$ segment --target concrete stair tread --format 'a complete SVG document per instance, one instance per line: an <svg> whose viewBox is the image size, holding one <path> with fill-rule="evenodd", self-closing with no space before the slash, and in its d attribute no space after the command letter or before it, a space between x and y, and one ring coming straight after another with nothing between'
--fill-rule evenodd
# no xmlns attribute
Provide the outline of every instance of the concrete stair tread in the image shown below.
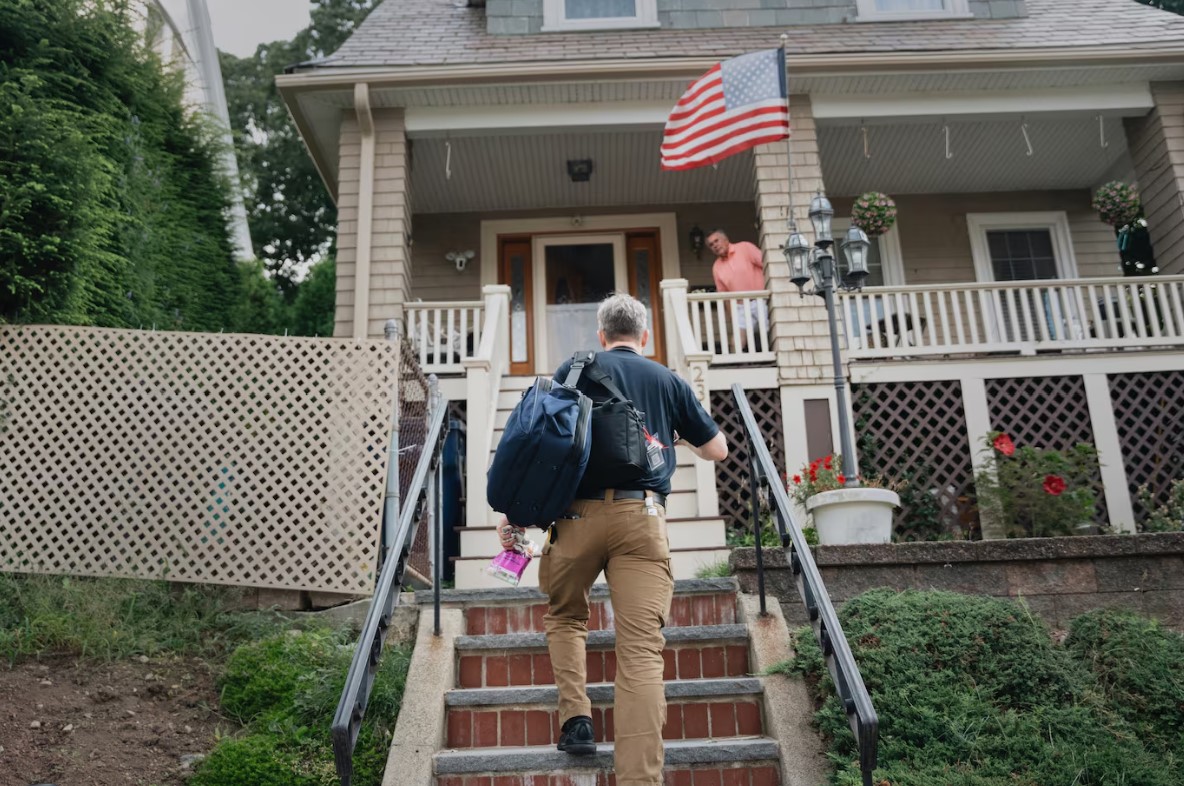
<svg viewBox="0 0 1184 786"><path fill-rule="evenodd" d="M449 690L445 695L445 706L460 707L543 704L554 705L557 701L557 687L548 685L486 688L472 688ZM763 686L759 678L749 677L701 679L665 681L665 694L668 699L712 697L728 697L763 694ZM588 698L595 703L611 702L614 697L614 684L601 682L587 684Z"/></svg>
<svg viewBox="0 0 1184 786"><path fill-rule="evenodd" d="M688 517L667 517L665 521L669 524L674 524L684 522L717 521L722 522L724 517L718 516L692 516ZM458 532L463 531L495 531L497 526L484 524L477 524L475 525L465 525L455 526L451 529ZM537 530L540 535L544 530ZM532 530L528 530L528 535L530 534Z"/></svg>
<svg viewBox="0 0 1184 786"><path fill-rule="evenodd" d="M460 603L474 605L485 603L501 603L516 601L524 603L535 603L546 600L547 596L537 588L521 588L504 587L489 589L450 589L441 591L441 603ZM683 579L674 581L674 597L688 595L739 592L738 580L732 576L706 579ZM591 587L590 596L591 600L606 599L611 595L607 583L596 583ZM421 605L431 605L435 598L431 590L418 590L415 594L415 603Z"/></svg>
<svg viewBox="0 0 1184 786"><path fill-rule="evenodd" d="M558 751L554 746L478 748L445 750L434 755L434 774L548 772L559 773L572 770L607 770L613 767L613 743L597 743L597 753L589 756L572 756ZM712 739L673 740L664 742L666 768L705 764L778 760L779 746L776 740L761 736Z"/></svg>
<svg viewBox="0 0 1184 786"><path fill-rule="evenodd" d="M458 636L455 641L455 646L458 651L525 649L542 649L546 646L545 633L520 633L472 635ZM745 624L718 625L669 627L662 630L667 644L693 642L719 642L724 641L748 644L748 630ZM617 632L611 630L593 630L588 632L587 643L588 648L615 646Z"/></svg>

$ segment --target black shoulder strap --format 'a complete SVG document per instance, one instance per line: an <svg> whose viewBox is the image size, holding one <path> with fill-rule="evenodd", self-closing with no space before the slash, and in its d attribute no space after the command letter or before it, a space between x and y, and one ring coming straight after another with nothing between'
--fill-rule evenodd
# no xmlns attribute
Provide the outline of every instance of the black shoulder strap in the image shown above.
<svg viewBox="0 0 1184 786"><path fill-rule="evenodd" d="M581 374L586 367L590 367L594 362L596 352L590 351L579 351L572 355L572 362L567 376L563 384L568 387L576 387L580 378Z"/></svg>
<svg viewBox="0 0 1184 786"><path fill-rule="evenodd" d="M625 401L629 400L627 396L622 392L610 375L598 366L594 365L589 365L586 370L587 376L589 379L600 384L606 388L610 394L620 400Z"/></svg>

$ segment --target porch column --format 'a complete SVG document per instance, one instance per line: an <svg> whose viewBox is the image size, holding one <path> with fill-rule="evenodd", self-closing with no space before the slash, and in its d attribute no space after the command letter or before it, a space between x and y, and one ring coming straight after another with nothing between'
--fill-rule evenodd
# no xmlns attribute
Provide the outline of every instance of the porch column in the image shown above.
<svg viewBox="0 0 1184 786"><path fill-rule="evenodd" d="M757 147L754 154L756 202L759 219L759 238L764 257L767 288L771 290L770 333L781 384L815 384L830 378L831 355L826 314L822 299L814 296L801 297L790 279L788 264L780 249L789 234L787 228L790 187L787 171L785 142L779 142ZM792 97L790 101L793 156L793 202L799 227L812 240L807 213L811 197L822 185L820 159L810 99L805 95Z"/></svg>
<svg viewBox="0 0 1184 786"><path fill-rule="evenodd" d="M411 217L406 137L402 109L369 109L369 90L360 84L355 91L355 112L344 115L341 129L338 204L337 292L334 334L338 336L381 337L386 319L402 319L403 304L409 298L411 276L409 240Z"/></svg>
<svg viewBox="0 0 1184 786"><path fill-rule="evenodd" d="M1184 82L1152 83L1151 88L1155 106L1145 117L1126 119L1125 125L1129 149L1133 161L1157 263L1162 274L1184 274Z"/></svg>

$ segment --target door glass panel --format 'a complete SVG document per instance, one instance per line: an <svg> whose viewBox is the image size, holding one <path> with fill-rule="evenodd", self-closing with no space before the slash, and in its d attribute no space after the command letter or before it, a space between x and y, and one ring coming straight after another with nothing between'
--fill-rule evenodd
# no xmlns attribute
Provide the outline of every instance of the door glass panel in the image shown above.
<svg viewBox="0 0 1184 786"><path fill-rule="evenodd" d="M986 233L995 281L1016 281L1054 279L1058 278L1056 262L1050 231L1046 229L1026 230L990 230ZM1059 316L1054 311L1046 290L1022 289L1000 293L1005 333L1009 340L1025 340L1041 338L1040 320L1044 321L1051 337L1058 335Z"/></svg>
<svg viewBox="0 0 1184 786"><path fill-rule="evenodd" d="M510 257L510 292L511 323L510 327L511 349L511 361L517 363L526 362L528 358L527 318L525 288L525 261L522 255L515 254Z"/></svg>
<svg viewBox="0 0 1184 786"><path fill-rule="evenodd" d="M647 315L647 325L650 330L651 339L643 349L643 354L649 358L655 355L654 326L654 314L650 278L650 248L639 248L634 250L633 259L634 282L633 286L637 299L645 306Z"/></svg>
<svg viewBox="0 0 1184 786"><path fill-rule="evenodd" d="M573 245L548 245L545 250L546 317L548 352L548 367L553 369L578 350L598 349L596 312L601 301L614 290L614 266L613 245L608 243Z"/></svg>

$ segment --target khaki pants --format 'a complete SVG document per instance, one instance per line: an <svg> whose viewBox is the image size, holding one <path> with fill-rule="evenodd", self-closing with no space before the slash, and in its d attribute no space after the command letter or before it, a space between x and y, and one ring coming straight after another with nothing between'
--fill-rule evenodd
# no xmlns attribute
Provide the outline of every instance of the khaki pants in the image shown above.
<svg viewBox="0 0 1184 786"><path fill-rule="evenodd" d="M661 630L669 613L673 588L664 508L657 506L655 516L648 515L644 501L632 499L615 500L602 500L577 500L570 510L580 518L557 521L555 542L547 549L540 564L540 586L549 595L549 611L545 618L547 640L559 697L560 724L577 715L591 716L591 705L586 692L586 646L590 588L602 569L609 585L616 636L615 723L615 770L618 786L661 786L664 755L662 731L666 718L662 651L666 642Z"/></svg>

